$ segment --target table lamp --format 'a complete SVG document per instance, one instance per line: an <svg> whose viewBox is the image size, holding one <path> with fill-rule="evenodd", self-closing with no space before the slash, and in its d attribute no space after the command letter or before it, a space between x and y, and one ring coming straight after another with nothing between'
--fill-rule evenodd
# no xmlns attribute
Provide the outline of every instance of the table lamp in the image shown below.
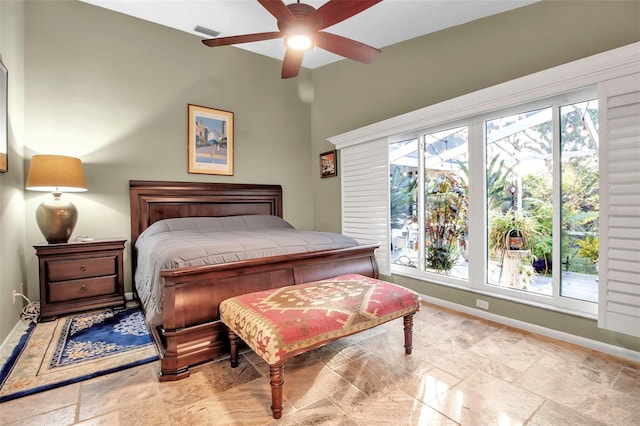
<svg viewBox="0 0 640 426"><path fill-rule="evenodd" d="M77 208L70 202L61 200L61 192L81 192L86 191L86 184L81 162L78 158L56 155L33 155L27 178L26 185L27 190L52 192L54 200L48 200L39 205L36 211L36 220L39 228L49 244L60 243L65 243L69 240L77 221Z"/></svg>

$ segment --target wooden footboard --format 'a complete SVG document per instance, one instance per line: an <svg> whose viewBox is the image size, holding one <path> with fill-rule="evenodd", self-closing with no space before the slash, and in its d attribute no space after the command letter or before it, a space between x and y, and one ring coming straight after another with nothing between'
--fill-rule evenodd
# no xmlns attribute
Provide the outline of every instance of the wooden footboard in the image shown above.
<svg viewBox="0 0 640 426"><path fill-rule="evenodd" d="M224 299L244 293L297 284L352 273L378 278L378 272L374 254L377 244L348 248L255 259L218 265L161 271L165 284L161 326L153 328L152 332L159 348L161 360L161 381L177 380L189 376L189 366L213 359L228 353L227 334L219 321L218 305ZM141 233L157 220L180 217L216 217L254 214L283 216L282 187L278 185L195 182L145 181L130 181L131 239L132 273L136 268L136 242Z"/></svg>
<svg viewBox="0 0 640 426"><path fill-rule="evenodd" d="M374 252L378 245L369 245L349 248L256 259L225 264L162 271L161 275L165 281L165 290L162 319L163 326L153 331L161 353L161 381L173 381L189 376L189 366L229 354L227 332L219 320L219 305L222 300L246 293L315 281L349 273L354 273L377 278L378 272Z"/></svg>

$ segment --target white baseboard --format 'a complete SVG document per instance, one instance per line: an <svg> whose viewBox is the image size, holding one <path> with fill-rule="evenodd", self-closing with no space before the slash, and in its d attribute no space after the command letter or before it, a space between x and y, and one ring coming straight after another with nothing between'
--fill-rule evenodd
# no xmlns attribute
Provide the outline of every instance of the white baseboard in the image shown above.
<svg viewBox="0 0 640 426"><path fill-rule="evenodd" d="M619 357L638 362L640 361L640 352L630 350L617 346L574 335L518 320L483 311L466 306L428 296L421 294L421 300L437 305L492 321L497 323L506 325L566 342Z"/></svg>

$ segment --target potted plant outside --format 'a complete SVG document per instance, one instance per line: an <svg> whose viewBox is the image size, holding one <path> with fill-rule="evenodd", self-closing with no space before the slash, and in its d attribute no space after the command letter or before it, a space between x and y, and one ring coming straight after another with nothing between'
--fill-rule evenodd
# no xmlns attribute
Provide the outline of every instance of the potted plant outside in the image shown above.
<svg viewBox="0 0 640 426"><path fill-rule="evenodd" d="M488 241L488 248L490 256L501 263L501 279L503 274L507 287L524 288L533 278L534 273L532 265L532 252L537 234L537 225L534 219L509 209L506 213L493 215L490 219Z"/></svg>
<svg viewBox="0 0 640 426"><path fill-rule="evenodd" d="M425 259L427 268L442 272L448 272L453 268L459 259L464 248L461 239L466 235L468 206L467 186L454 175L449 173L442 173L431 179L426 189L425 200L425 226L426 240Z"/></svg>

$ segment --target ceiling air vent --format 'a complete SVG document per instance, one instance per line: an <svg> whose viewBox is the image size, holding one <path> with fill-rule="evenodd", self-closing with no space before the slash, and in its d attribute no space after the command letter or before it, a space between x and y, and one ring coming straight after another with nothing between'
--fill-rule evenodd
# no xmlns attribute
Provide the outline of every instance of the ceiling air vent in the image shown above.
<svg viewBox="0 0 640 426"><path fill-rule="evenodd" d="M207 35L211 37L217 37L220 33L220 32L204 27L200 26L196 26L193 30L202 34Z"/></svg>

